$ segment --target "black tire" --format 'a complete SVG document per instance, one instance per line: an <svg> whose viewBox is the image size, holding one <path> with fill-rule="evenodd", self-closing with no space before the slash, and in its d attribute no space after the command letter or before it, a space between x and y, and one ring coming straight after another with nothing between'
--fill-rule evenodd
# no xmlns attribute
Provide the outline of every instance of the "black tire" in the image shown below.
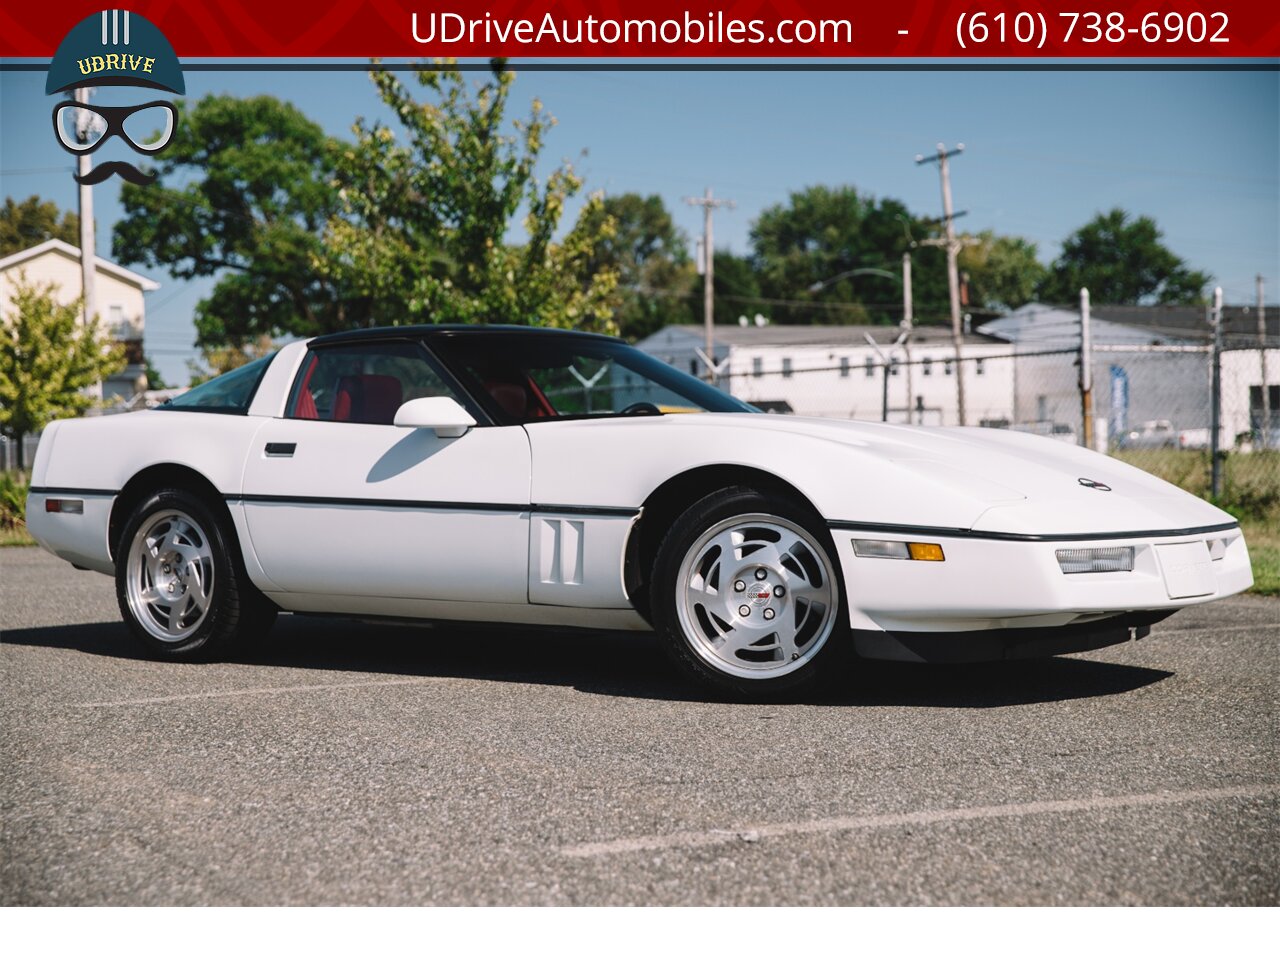
<svg viewBox="0 0 1280 960"><path fill-rule="evenodd" d="M700 499L677 518L657 550L650 583L650 602L654 625L670 656L684 674L733 698L764 701L791 698L814 687L819 681L837 676L852 656L845 594L836 551L825 522L813 510L791 496L760 491L742 486L723 489ZM804 657L803 664L779 676L754 677L728 672L741 667L722 665L698 636L690 636L681 621L680 604L685 603L681 572L686 557L709 531L733 518L765 514L788 522L805 533L810 544L825 553L826 570L831 571L833 608L826 638ZM769 670L786 670L785 656Z"/></svg>
<svg viewBox="0 0 1280 960"><path fill-rule="evenodd" d="M116 547L116 594L122 617L133 633L157 658L175 661L198 661L223 657L246 639L264 634L273 624L279 610L251 584L244 567L235 533L228 521L195 495L181 489L164 488L151 493L136 506L125 525ZM194 523L194 541L207 541L207 558L197 564L206 572L196 576L186 567L187 580L174 584L179 600L190 583L209 577L208 601L198 620L191 606L189 634L170 640L156 634L166 628L159 622L166 608L140 598L151 574L143 572L144 561L139 558L131 564L131 555L141 530L184 516ZM157 585L149 584L153 592L160 592Z"/></svg>

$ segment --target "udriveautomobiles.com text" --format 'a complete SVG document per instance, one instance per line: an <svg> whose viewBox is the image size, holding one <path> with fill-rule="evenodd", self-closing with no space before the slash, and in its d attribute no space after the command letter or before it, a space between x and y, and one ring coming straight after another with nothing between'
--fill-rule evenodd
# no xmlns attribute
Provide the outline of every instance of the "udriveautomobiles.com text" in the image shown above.
<svg viewBox="0 0 1280 960"><path fill-rule="evenodd" d="M722 12L695 14L686 11L681 17L662 19L619 19L590 16L579 18L556 17L549 13L538 19L520 18L470 17L451 12L412 13L412 35L416 42L426 44L472 43L497 44L514 41L518 43L651 45L726 44L758 45L775 43L786 45L852 43L853 27L848 19L780 19L773 23L758 19L726 18Z"/></svg>

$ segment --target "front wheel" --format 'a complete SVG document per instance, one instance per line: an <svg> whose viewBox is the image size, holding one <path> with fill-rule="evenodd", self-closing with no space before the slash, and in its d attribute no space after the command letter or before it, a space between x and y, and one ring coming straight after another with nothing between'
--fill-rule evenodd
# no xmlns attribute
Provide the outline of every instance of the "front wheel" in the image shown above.
<svg viewBox="0 0 1280 960"><path fill-rule="evenodd" d="M738 696L773 697L811 684L849 648L833 544L822 520L790 497L768 496L746 488L730 488L705 497L680 516L659 548L652 578L652 608L658 630L677 663L696 679Z"/></svg>
<svg viewBox="0 0 1280 960"><path fill-rule="evenodd" d="M121 535L116 555L116 589L121 614L133 632L154 654L166 659L204 659L223 653L246 635L265 631L275 619L276 608L251 585L234 550L234 533L197 497L177 489L163 489L151 495L135 508Z"/></svg>

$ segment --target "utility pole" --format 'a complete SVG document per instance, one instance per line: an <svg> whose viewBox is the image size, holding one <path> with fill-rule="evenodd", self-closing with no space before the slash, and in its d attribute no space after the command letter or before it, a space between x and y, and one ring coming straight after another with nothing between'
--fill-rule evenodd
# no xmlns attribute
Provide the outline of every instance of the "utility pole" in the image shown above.
<svg viewBox="0 0 1280 960"><path fill-rule="evenodd" d="M94 220L92 186L84 181L91 170L92 162L89 154L80 154L77 159L80 243L84 320L86 328L92 324L97 315L96 302L96 261L94 245ZM91 134L100 132L104 122L99 115L89 110L79 109L75 111L75 129L77 141L81 144L88 144ZM76 101L87 104L92 90L88 88L76 88L74 94ZM102 384L100 380L92 389L98 399L102 399Z"/></svg>
<svg viewBox="0 0 1280 960"><path fill-rule="evenodd" d="M902 253L903 319L901 325L901 337L905 356L907 401L906 406L907 424L915 423L913 384L913 368L911 362L910 345L913 329L913 298L911 269L912 265L910 251Z"/></svg>
<svg viewBox="0 0 1280 960"><path fill-rule="evenodd" d="M717 372L714 365L715 358L714 341L714 258L713 235L713 211L720 206L732 209L736 206L735 201L726 199L715 199L711 188L707 187L703 197L685 197L685 202L692 206L704 208L704 226L702 246L703 252L705 346L705 355L711 362L708 368L709 376L713 384L717 378Z"/></svg>
<svg viewBox="0 0 1280 960"><path fill-rule="evenodd" d="M945 243L923 241L926 245L945 246L946 252L956 376L958 423L962 426L966 425L966 412L962 356L963 334L961 323L959 280L957 258L958 253L965 244L956 238L949 172L949 158L964 152L964 143L958 143L955 149L948 151L943 143L937 143L935 156L916 155L916 165L938 162L940 175L945 227Z"/></svg>
<svg viewBox="0 0 1280 960"><path fill-rule="evenodd" d="M1271 413L1267 369L1267 346L1265 316L1264 279L1260 273L1256 278L1256 299L1257 329L1261 380L1261 425L1259 447L1264 450L1269 446L1271 426Z"/></svg>
<svg viewBox="0 0 1280 960"><path fill-rule="evenodd" d="M1222 288L1217 286L1214 291L1212 313L1213 336L1212 355L1211 440L1211 492L1215 500L1220 497L1222 488L1220 439L1221 425L1221 363L1222 337Z"/></svg>
<svg viewBox="0 0 1280 960"><path fill-rule="evenodd" d="M1082 430L1081 435L1082 445L1087 449L1094 449L1094 428L1092 394L1092 351L1090 297L1088 289L1082 287L1079 293L1081 329L1081 341L1079 358L1080 370L1079 377L1082 417Z"/></svg>

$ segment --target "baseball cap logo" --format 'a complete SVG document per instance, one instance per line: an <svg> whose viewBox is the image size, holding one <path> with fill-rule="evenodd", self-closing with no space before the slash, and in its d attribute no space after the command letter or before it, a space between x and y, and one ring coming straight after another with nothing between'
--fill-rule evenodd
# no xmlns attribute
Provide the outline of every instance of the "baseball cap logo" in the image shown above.
<svg viewBox="0 0 1280 960"><path fill-rule="evenodd" d="M123 10L107 10L84 19L65 36L51 62L46 82L46 94L74 91L73 97L53 107L53 126L60 146L79 157L93 152L116 136L134 151L148 156L157 154L169 144L177 124L177 109L167 100L155 100L131 106L108 106L89 103L82 91L101 86L141 87L183 94L186 90L181 68L171 45L161 32L143 16ZM80 184L96 184L116 174L133 183L143 185L153 182L156 174L143 172L130 162L111 160L75 177Z"/></svg>
<svg viewBox="0 0 1280 960"><path fill-rule="evenodd" d="M185 85L180 65L171 45L158 28L141 15L123 10L107 10L84 19L70 31L59 46L51 63L46 82L46 94L60 93L75 87L113 85L150 87L178 94L185 94Z"/></svg>

